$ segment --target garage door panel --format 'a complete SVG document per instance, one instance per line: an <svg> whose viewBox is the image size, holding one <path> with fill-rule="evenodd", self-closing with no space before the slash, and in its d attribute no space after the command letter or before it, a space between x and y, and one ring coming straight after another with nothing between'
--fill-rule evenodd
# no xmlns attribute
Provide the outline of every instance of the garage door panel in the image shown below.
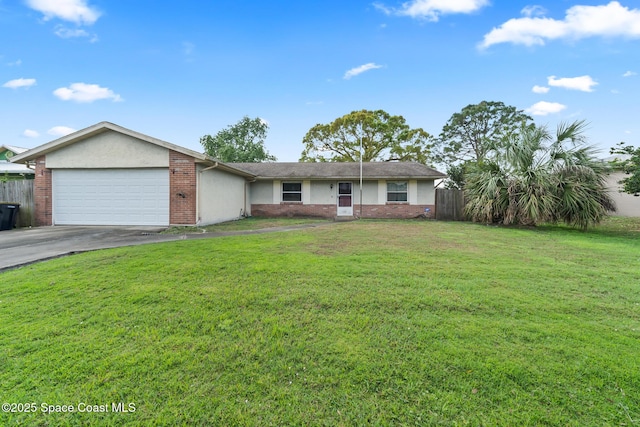
<svg viewBox="0 0 640 427"><path fill-rule="evenodd" d="M109 169L91 170L81 169L69 170L54 170L52 175L53 187L53 206L54 224L62 225L169 225L169 174L167 169Z"/></svg>

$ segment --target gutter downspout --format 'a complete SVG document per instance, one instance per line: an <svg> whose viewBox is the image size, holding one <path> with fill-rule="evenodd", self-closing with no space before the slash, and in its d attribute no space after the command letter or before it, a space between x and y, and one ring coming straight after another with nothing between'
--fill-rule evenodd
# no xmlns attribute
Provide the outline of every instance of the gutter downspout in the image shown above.
<svg viewBox="0 0 640 427"><path fill-rule="evenodd" d="M217 168L219 166L219 162L216 161L215 164L209 167L203 169L199 172L201 173L205 171Z"/></svg>

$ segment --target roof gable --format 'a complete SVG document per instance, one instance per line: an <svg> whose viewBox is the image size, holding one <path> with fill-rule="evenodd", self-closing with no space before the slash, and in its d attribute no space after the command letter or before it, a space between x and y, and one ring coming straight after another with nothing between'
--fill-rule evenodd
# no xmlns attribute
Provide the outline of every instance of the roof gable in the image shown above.
<svg viewBox="0 0 640 427"><path fill-rule="evenodd" d="M113 131L138 139L142 141L172 150L193 157L197 160L205 162L216 161L204 154L184 148L168 142L142 134L109 122L101 122L97 124L75 132L44 144L15 156L11 161L18 162L25 162L34 160L38 157L87 139L98 134L109 131Z"/></svg>
<svg viewBox="0 0 640 427"><path fill-rule="evenodd" d="M41 156L57 151L106 132L116 132L156 146L165 148L194 158L197 163L205 164L207 166L215 167L237 175L253 178L253 175L243 170L239 170L217 160L207 155L134 131L112 123L105 121L75 132L44 144L13 157L11 161L15 163L27 163L36 159Z"/></svg>
<svg viewBox="0 0 640 427"><path fill-rule="evenodd" d="M9 161L13 156L24 152L28 150L27 149L10 145L0 145L0 161Z"/></svg>

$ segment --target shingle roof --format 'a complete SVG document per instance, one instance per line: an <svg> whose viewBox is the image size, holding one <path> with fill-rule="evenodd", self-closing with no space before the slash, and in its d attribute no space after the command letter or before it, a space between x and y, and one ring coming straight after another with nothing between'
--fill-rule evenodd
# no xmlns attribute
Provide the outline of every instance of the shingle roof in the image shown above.
<svg viewBox="0 0 640 427"><path fill-rule="evenodd" d="M316 163L308 162L277 162L275 163L226 163L232 167L246 171L262 179L358 179L360 175L360 163L334 162L320 162ZM366 179L383 179L387 178L406 179L435 179L446 178L445 174L421 164L413 162L364 162L362 166L362 176Z"/></svg>

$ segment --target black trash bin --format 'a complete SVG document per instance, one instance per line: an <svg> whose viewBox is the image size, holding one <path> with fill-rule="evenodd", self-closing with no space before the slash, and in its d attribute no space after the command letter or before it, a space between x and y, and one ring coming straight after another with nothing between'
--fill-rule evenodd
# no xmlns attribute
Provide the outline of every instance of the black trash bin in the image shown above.
<svg viewBox="0 0 640 427"><path fill-rule="evenodd" d="M0 231L5 230L10 230L14 228L17 220L17 217L20 205L19 203L12 203L0 202Z"/></svg>

